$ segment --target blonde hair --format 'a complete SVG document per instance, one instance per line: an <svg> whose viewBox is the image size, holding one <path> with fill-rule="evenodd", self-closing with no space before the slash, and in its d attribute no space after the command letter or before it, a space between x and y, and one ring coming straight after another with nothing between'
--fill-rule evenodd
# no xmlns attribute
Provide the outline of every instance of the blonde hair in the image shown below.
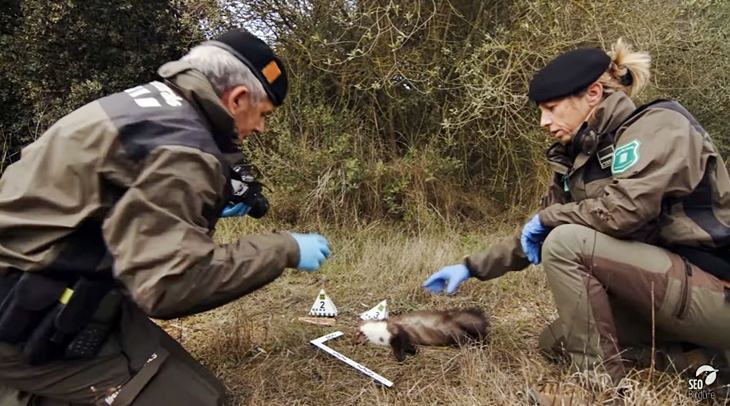
<svg viewBox="0 0 730 406"><path fill-rule="evenodd" d="M604 87L604 98L617 91L622 91L632 98L636 97L648 83L650 77L651 57L648 52L640 51L634 52L631 46L619 38L613 46L611 51L606 52L611 58L611 62L609 68L598 80Z"/></svg>

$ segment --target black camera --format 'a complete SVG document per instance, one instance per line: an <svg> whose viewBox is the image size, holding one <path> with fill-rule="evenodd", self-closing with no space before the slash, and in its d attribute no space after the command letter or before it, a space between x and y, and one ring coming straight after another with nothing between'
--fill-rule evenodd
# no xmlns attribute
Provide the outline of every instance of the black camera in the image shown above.
<svg viewBox="0 0 730 406"><path fill-rule="evenodd" d="M249 216L258 219L263 217L267 212L269 208L269 204L267 199L263 193L263 187L265 187L261 182L257 181L253 175L242 165L232 167L231 179L232 195L230 200L233 205L242 203L250 207Z"/></svg>

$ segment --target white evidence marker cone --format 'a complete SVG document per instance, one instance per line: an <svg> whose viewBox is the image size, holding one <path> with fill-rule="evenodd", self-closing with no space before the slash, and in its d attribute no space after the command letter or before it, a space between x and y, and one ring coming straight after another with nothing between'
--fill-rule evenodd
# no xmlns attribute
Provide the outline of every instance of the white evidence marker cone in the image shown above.
<svg viewBox="0 0 730 406"><path fill-rule="evenodd" d="M387 300L384 300L368 311L361 314L360 317L363 320L375 319L376 320L382 320L387 318Z"/></svg>
<svg viewBox="0 0 730 406"><path fill-rule="evenodd" d="M323 317L333 317L337 316L337 309L332 301L326 293L324 289L321 289L317 297L308 314L308 315L312 316Z"/></svg>

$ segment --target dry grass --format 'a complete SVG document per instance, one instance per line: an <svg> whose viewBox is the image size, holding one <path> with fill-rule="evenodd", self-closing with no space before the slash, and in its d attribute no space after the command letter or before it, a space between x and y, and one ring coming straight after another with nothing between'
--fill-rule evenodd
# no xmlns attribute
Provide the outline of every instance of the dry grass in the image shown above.
<svg viewBox="0 0 730 406"><path fill-rule="evenodd" d="M435 296L421 289L420 285L430 273L445 265L459 262L463 255L483 248L512 232L509 227L483 228L468 234L448 232L413 235L389 227L374 225L367 229L345 232L319 230L331 241L333 256L318 273L289 271L269 286L222 308L182 320L163 322L164 327L208 367L224 380L231 392L234 405L465 405L500 405L527 404L520 394L530 383L542 378L567 380L569 372L564 367L548 363L537 351L537 335L556 315L552 298L539 268L531 268L490 282L466 281L453 297ZM349 340L359 314L386 298L391 313L459 306L481 306L489 313L493 324L491 344L482 348L420 348L419 353L399 365L388 347L350 347ZM655 374L650 378L637 378L628 404L641 405L693 404L684 396L686 384L681 378ZM333 348L394 382L393 388L387 388L311 345L311 340L338 329L346 334L326 343ZM338 308L337 327L327 327L312 325L296 320L307 313L319 289L324 286ZM219 225L217 239L229 242L240 235L265 231L264 225L247 218L242 220L226 220Z"/></svg>

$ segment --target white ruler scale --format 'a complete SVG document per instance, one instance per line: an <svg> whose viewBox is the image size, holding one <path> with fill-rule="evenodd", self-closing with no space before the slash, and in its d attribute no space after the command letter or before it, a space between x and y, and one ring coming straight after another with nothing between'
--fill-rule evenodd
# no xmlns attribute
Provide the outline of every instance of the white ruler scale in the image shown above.
<svg viewBox="0 0 730 406"><path fill-rule="evenodd" d="M392 382L369 369L325 345L324 342L344 335L340 330L310 341L310 343L316 346L331 355L377 381L389 388L393 386Z"/></svg>

